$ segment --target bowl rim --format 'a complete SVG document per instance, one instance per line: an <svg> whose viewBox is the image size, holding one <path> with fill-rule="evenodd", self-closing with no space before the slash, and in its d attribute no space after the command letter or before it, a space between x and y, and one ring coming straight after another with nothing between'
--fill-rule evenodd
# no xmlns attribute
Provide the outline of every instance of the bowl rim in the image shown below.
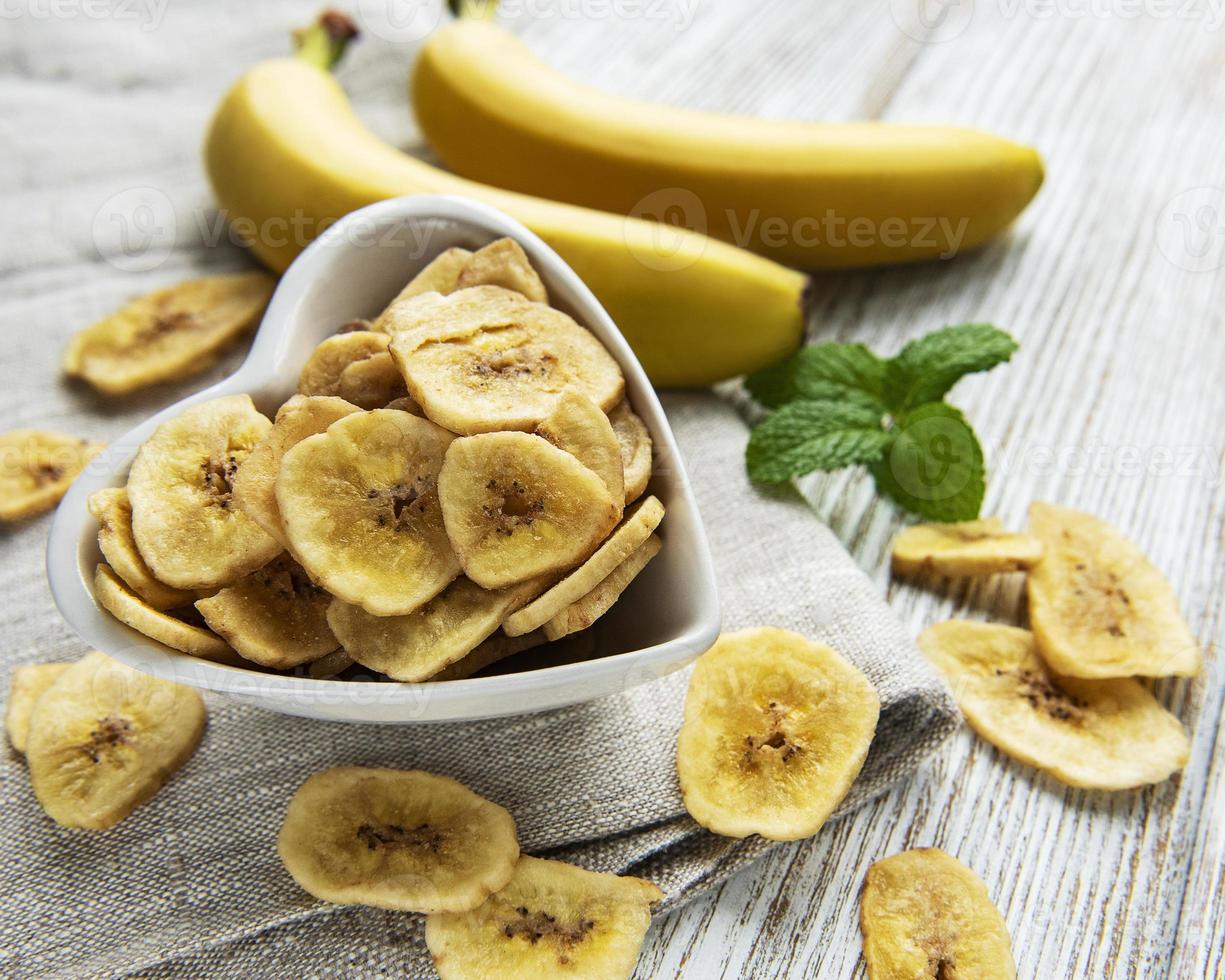
<svg viewBox="0 0 1225 980"><path fill-rule="evenodd" d="M488 717L488 713L452 713L462 702L535 694L534 703L502 714L528 713L576 702L573 696L551 699L547 696L573 690L576 679L610 678L620 672L627 682L610 687L593 684L592 699L678 669L715 643L721 621L714 565L684 463L659 398L627 340L583 281L545 242L514 219L481 202L455 195L414 195L377 202L344 216L308 245L281 277L244 361L235 372L217 383L168 405L111 442L76 480L57 508L47 542L46 571L53 598L67 624L87 643L144 672L293 712L295 706L310 714L310 705L351 703L413 706L429 701L434 718L400 719L406 722ZM131 629L97 606L79 554L85 528L95 522L86 505L90 493L115 483L127 470L137 450L157 426L192 405L226 395L256 392L270 383L286 353L286 337L292 333L297 306L311 283L325 272L337 249L372 246L354 244L355 229L413 220L454 222L495 238L509 235L521 244L551 291L559 283L572 299L579 319L609 350L635 388L634 408L646 424L657 447L669 458L675 487L694 514L692 547L696 561L686 585L697 594L698 614L671 640L594 659L505 674L441 682L341 680L274 674L203 660L172 649Z"/></svg>

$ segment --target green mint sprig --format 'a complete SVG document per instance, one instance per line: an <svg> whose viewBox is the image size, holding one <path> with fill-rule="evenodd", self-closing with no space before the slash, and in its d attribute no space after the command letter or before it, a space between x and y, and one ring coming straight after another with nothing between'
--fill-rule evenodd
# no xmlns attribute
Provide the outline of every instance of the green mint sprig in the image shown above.
<svg viewBox="0 0 1225 980"><path fill-rule="evenodd" d="M894 358L881 358L861 344L827 343L806 347L784 361L748 376L746 387L755 400L772 412L753 430L745 453L749 477L758 482L781 482L817 470L833 470L856 464L866 465L874 477L878 490L921 518L946 522L977 518L985 490L985 469L981 445L962 412L942 399L961 377L1006 363L1019 346L1009 334L985 323L945 327L907 344Z"/></svg>

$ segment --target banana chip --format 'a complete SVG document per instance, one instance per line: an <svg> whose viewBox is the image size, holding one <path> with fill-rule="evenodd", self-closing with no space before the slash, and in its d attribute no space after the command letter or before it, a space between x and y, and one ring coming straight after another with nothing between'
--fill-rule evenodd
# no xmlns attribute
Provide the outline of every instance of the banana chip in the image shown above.
<svg viewBox="0 0 1225 980"><path fill-rule="evenodd" d="M536 631L531 633L513 637L495 633L482 642L469 653L441 670L428 679L432 682L465 679L491 666L519 653L539 646L547 641L542 631Z"/></svg>
<svg viewBox="0 0 1225 980"><path fill-rule="evenodd" d="M332 597L313 583L299 564L287 555L283 555L211 597L196 602L195 606L209 627L245 659L270 668L285 669L316 660L336 649L339 644L328 625L327 612Z"/></svg>
<svg viewBox="0 0 1225 980"><path fill-rule="evenodd" d="M631 583L660 550L662 543L657 535L652 534L588 593L565 607L546 622L543 627L545 635L551 642L589 627L612 607Z"/></svg>
<svg viewBox="0 0 1225 980"><path fill-rule="evenodd" d="M537 434L564 451L568 452L599 476L616 502L621 503L625 498L624 472L621 455L621 445L606 414L589 397L568 388L560 397L553 411L535 430Z"/></svg>
<svg viewBox="0 0 1225 980"><path fill-rule="evenodd" d="M471 652L500 626L507 614L532 597L547 583L527 583L497 591L485 590L461 575L441 593L407 616L374 617L358 606L334 599L327 613L328 623L352 659L395 680L409 682L424 681Z"/></svg>
<svg viewBox="0 0 1225 980"><path fill-rule="evenodd" d="M622 400L609 414L610 422L620 444L625 492L625 502L627 506L645 491L652 473L652 440L644 423L630 408L627 401Z"/></svg>
<svg viewBox="0 0 1225 980"><path fill-rule="evenodd" d="M968 867L937 848L923 848L903 852L873 863L867 874L861 900L861 926L868 980L897 980L923 978L1014 980L1016 974L1007 927L980 879Z"/></svg>
<svg viewBox="0 0 1225 980"><path fill-rule="evenodd" d="M447 294L456 289L460 273L473 253L463 248L452 247L439 254L419 273L409 282L376 319L371 329L382 332L390 332L391 311L398 304L418 296L432 292Z"/></svg>
<svg viewBox="0 0 1225 980"><path fill-rule="evenodd" d="M59 501L89 461L103 449L103 445L57 433L22 428L0 435L0 523L22 520L53 508Z"/></svg>
<svg viewBox="0 0 1225 980"><path fill-rule="evenodd" d="M30 716L27 750L31 783L38 801L51 818L63 826L101 830L113 826L154 795L193 754L206 726L206 708L196 691L135 671L95 651L67 668L38 699Z"/></svg>
<svg viewBox="0 0 1225 980"><path fill-rule="evenodd" d="M99 547L106 561L127 586L149 605L158 610L174 609L188 605L196 598L195 592L173 589L158 581L146 564L137 547L131 525L131 509L126 488L104 488L91 495L88 500L89 511L99 522Z"/></svg>
<svg viewBox="0 0 1225 980"><path fill-rule="evenodd" d="M70 665L58 663L23 665L14 669L10 683L10 689L5 711L6 730L11 744L18 753L25 753L31 712L37 700Z"/></svg>
<svg viewBox="0 0 1225 980"><path fill-rule="evenodd" d="M342 649L338 649L310 663L307 669L308 676L317 679L327 679L338 675L353 665L355 661Z"/></svg>
<svg viewBox="0 0 1225 980"><path fill-rule="evenodd" d="M969 724L986 740L1022 763L1039 768L1071 786L1119 791L1164 780L1187 763L1190 743L1180 723L1135 679L1089 680L1060 676L1047 668L1029 631L1002 625L954 620L931 626L918 637L921 650L947 680Z"/></svg>
<svg viewBox="0 0 1225 980"><path fill-rule="evenodd" d="M460 564L446 534L439 499L439 472L453 435L430 422L401 411L384 409L345 417L331 425L326 432L306 438L284 453L276 485L277 503L293 553L314 580L344 602L354 603L376 616L407 615L434 597L459 574Z"/></svg>
<svg viewBox="0 0 1225 980"><path fill-rule="evenodd" d="M1065 675L1092 678L1143 676L1194 676L1200 669L1200 650L1180 612L1178 602L1168 582L1140 550L1107 523L1077 510L1035 502L1030 509L1030 531L1044 543L1044 557L1027 578L1031 624L1045 660L1057 671Z"/></svg>
<svg viewBox="0 0 1225 980"><path fill-rule="evenodd" d="M406 397L406 387L399 369L389 353L383 352L348 365L341 373L337 388L337 394L348 402L368 410L385 407L394 401Z"/></svg>
<svg viewBox="0 0 1225 980"><path fill-rule="evenodd" d="M94 582L94 597L98 604L121 622L156 641L181 652L206 660L234 665L242 663L225 641L211 632L170 616L148 605L125 585L119 577L105 564L99 564L96 570Z"/></svg>
<svg viewBox="0 0 1225 980"><path fill-rule="evenodd" d="M416 912L465 911L474 908L509 881L520 853L513 819L505 809L481 797L452 779L419 771L350 767L339 767L312 776L294 793L278 836L278 853L293 879L310 894L326 901Z"/></svg>
<svg viewBox="0 0 1225 980"><path fill-rule="evenodd" d="M635 969L651 918L651 906L664 898L664 892L646 880L589 871L562 862L522 856L509 883L480 906L470 912L433 914L426 918L425 939L441 980L474 980L492 977L529 980L554 977L629 978Z"/></svg>
<svg viewBox="0 0 1225 980"><path fill-rule="evenodd" d="M519 432L498 432L456 439L450 446L437 481L447 534L469 579L486 588L499 588L575 565L588 557L616 524L620 515L620 500L614 501L598 476L572 456L537 436Z"/></svg>
<svg viewBox="0 0 1225 980"><path fill-rule="evenodd" d="M487 245L471 255L458 276L457 288L466 288L484 285L493 285L512 290L535 302L548 303L548 295L544 285L521 246L511 238L501 238Z"/></svg>
<svg viewBox="0 0 1225 980"><path fill-rule="evenodd" d="M128 488L133 534L140 554L158 580L176 589L217 589L266 564L283 549L279 542L232 504L232 482L240 466L271 427L271 422L258 412L247 395L223 397L196 405L160 425L139 451L129 474Z"/></svg>
<svg viewBox="0 0 1225 980"><path fill-rule="evenodd" d="M504 430L530 431L552 413L563 390L571 385L605 409L613 407L622 397L625 383L618 365L596 337L565 314L496 286L478 286L449 295L423 295L393 310L391 351L405 378L409 392L432 420L452 431L465 435Z"/></svg>
<svg viewBox="0 0 1225 980"><path fill-rule="evenodd" d="M508 636L521 635L541 627L568 607L589 595L608 578L648 540L664 516L664 507L653 495L643 501L624 520L589 559L541 596L507 618L503 628Z"/></svg>
<svg viewBox="0 0 1225 980"><path fill-rule="evenodd" d="M342 393L342 383L346 370L365 361L387 353L389 338L381 332L358 330L329 336L315 348L299 376L298 393L304 395L345 397ZM373 408L382 407L386 400L378 405L360 406Z"/></svg>
<svg viewBox="0 0 1225 980"><path fill-rule="evenodd" d="M295 395L281 407L271 430L255 447L238 469L233 481L233 504L283 546L288 544L276 499L276 484L283 456L291 448L309 436L325 431L333 422L359 411L356 406L338 397Z"/></svg>
<svg viewBox="0 0 1225 980"><path fill-rule="evenodd" d="M1031 535L1006 532L999 518L987 518L965 522L914 525L901 532L893 541L892 568L896 575L911 575L929 572L949 576L978 576L1029 569L1041 559L1043 551L1042 542Z"/></svg>
<svg viewBox="0 0 1225 980"><path fill-rule="evenodd" d="M866 677L831 649L786 630L764 627L724 634L697 662L690 680L677 747L677 767L685 807L698 823L718 834L736 838L756 834L773 840L793 840L815 835L845 795L863 765L876 728L880 701Z"/></svg>
<svg viewBox="0 0 1225 980"><path fill-rule="evenodd" d="M69 375L82 378L106 394L123 394L143 387L196 374L212 364L218 352L254 324L261 315L275 287L277 280L261 271L189 280L138 298L116 312L78 333L65 352L62 369Z"/></svg>

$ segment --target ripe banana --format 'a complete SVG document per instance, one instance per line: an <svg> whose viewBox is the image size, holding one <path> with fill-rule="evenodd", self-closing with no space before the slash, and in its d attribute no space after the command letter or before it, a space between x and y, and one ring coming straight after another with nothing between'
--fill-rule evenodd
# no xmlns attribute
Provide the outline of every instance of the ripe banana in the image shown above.
<svg viewBox="0 0 1225 980"><path fill-rule="evenodd" d="M463 18L434 33L424 45L412 77L411 94L417 119L431 146L449 167L469 178L523 192L623 214L681 216L687 226L801 268L856 267L943 257L980 245L1002 231L1032 199L1043 181L1043 163L1034 149L967 128L878 123L825 124L762 120L679 109L618 98L574 83L540 62L516 37L488 22Z"/></svg>
<svg viewBox="0 0 1225 980"><path fill-rule="evenodd" d="M355 116L342 89L325 70L339 57L345 37L323 33L334 24L322 23L301 35L300 57L261 62L238 80L217 109L206 138L205 163L216 197L234 227L267 266L282 271L315 234L346 213L379 200L409 194L449 193L469 196L506 211L540 235L586 281L631 343L655 384L665 386L702 385L756 369L784 357L799 344L804 322L803 295L807 279L801 274L713 239L662 224L621 217L498 190L451 175L403 154L374 136Z"/></svg>

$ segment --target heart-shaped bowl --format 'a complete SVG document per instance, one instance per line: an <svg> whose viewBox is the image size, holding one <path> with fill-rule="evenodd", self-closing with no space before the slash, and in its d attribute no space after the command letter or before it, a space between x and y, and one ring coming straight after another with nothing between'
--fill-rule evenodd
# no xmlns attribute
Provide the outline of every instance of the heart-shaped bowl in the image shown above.
<svg viewBox="0 0 1225 980"><path fill-rule="evenodd" d="M719 630L720 616L713 566L701 521L670 426L641 365L621 333L584 283L542 240L506 215L473 200L451 196L411 196L374 204L336 222L302 253L281 279L244 364L226 380L170 406L114 441L78 478L59 506L49 537L47 571L54 598L66 620L86 643L142 671L287 714L358 723L403 723L470 719L533 712L606 696L677 670L712 645ZM593 649L585 659L490 676L434 683L316 679L211 663L172 650L123 625L96 605L92 593L94 569L102 559L97 542L97 523L87 510L87 497L99 488L123 485L136 452L158 426L193 404L225 395L247 393L269 415L296 390L299 372L314 347L349 319L374 316L434 256L451 245L474 249L505 235L520 242L545 283L552 303L589 329L621 364L630 401L654 440L655 464L649 491L661 499L667 512L660 531L665 546L610 611L595 624Z"/></svg>

